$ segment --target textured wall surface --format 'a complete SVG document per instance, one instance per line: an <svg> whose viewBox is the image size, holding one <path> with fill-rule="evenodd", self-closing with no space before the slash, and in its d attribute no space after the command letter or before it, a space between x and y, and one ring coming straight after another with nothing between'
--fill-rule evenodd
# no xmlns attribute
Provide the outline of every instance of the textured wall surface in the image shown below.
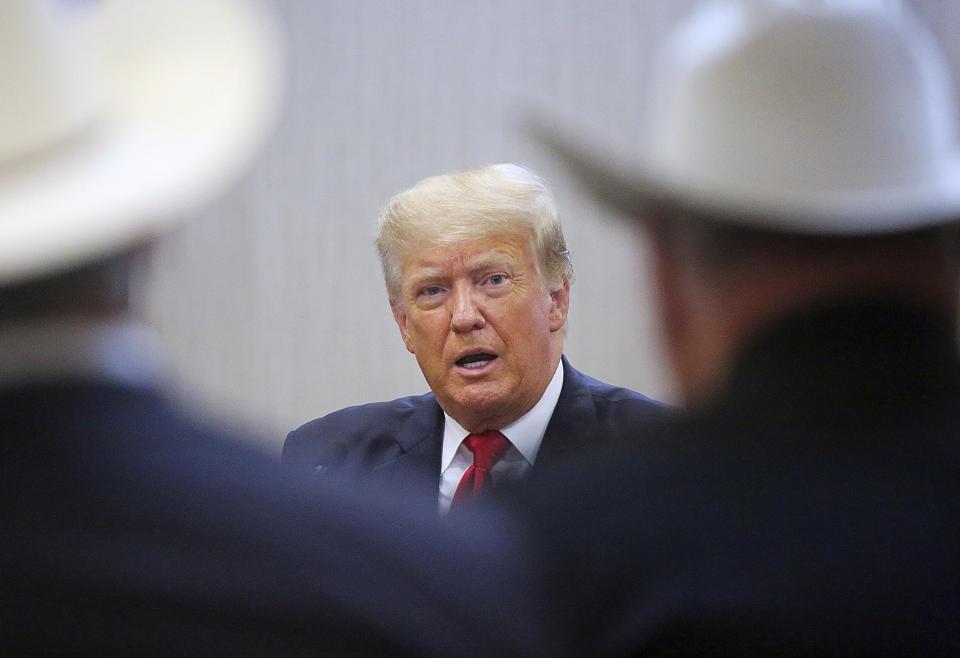
<svg viewBox="0 0 960 658"><path fill-rule="evenodd" d="M560 167L524 134L520 120L533 109L585 128L596 138L617 141L627 150L639 140L638 121L650 54L658 39L693 3L689 0L285 0L275 3L285 25L289 51L286 109L262 158L241 182L161 247L146 285L145 309L167 346L173 389L188 404L228 422L254 426L264 437L264 448L277 452L287 429L343 406L422 392L427 389L413 357L405 351L389 312L372 241L378 208L391 195L430 175L506 160L526 164L548 178L554 190L576 267L566 352L575 366L595 376L667 400L674 394L657 341L653 301L644 269L644 246L628 225L618 222L573 186ZM954 61L960 61L960 44L953 33L960 24L960 3L917 0L922 14L932 21Z"/></svg>

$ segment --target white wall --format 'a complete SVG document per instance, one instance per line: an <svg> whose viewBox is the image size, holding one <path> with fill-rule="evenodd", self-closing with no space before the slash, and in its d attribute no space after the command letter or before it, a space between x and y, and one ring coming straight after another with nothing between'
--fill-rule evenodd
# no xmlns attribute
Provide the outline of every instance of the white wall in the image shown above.
<svg viewBox="0 0 960 658"><path fill-rule="evenodd" d="M576 270L566 353L576 367L594 376L666 400L674 397L655 338L655 316L643 267L643 248L626 224L616 221L573 187L561 168L526 137L519 124L525 108L538 107L628 146L635 143L648 58L655 40L692 5L691 0L286 0L276 3L286 26L290 61L285 113L262 159L238 185L161 248L148 284L146 309L168 346L173 389L188 404L229 422L253 426L264 434L264 448L277 453L287 429L343 406L422 392L427 389L413 358L404 350L390 315L372 242L378 207L391 195L430 175L507 160L529 165L547 178L555 191ZM923 4L943 34L957 22L957 4L928 1Z"/></svg>

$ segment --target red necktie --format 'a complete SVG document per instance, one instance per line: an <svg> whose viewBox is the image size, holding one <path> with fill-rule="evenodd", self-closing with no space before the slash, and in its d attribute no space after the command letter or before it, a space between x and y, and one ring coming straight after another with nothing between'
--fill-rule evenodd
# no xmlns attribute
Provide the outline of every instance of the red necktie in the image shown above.
<svg viewBox="0 0 960 658"><path fill-rule="evenodd" d="M506 452L510 445L509 440L497 430L476 434L469 434L463 441L474 456L473 465L466 470L457 488L451 503L451 509L459 505L473 497L484 489L489 489L491 485L487 480L488 472L493 466Z"/></svg>

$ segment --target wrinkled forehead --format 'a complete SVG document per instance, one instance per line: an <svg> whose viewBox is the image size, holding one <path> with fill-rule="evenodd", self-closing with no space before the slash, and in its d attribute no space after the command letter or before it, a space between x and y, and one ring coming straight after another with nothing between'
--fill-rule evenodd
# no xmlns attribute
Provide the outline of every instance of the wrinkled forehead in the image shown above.
<svg viewBox="0 0 960 658"><path fill-rule="evenodd" d="M447 248L454 248L464 245L486 241L504 241L526 246L533 244L534 232L533 227L517 222L505 221L501 218L466 216L461 217L440 215L430 218L423 218L418 222L409 224L400 236L398 255L401 261L428 251Z"/></svg>
<svg viewBox="0 0 960 658"><path fill-rule="evenodd" d="M399 265L404 278L430 270L445 274L452 269L474 269L496 264L506 264L536 271L538 270L530 236L524 232L502 232L473 236L461 235L456 240L448 236L438 236L409 244L400 256Z"/></svg>

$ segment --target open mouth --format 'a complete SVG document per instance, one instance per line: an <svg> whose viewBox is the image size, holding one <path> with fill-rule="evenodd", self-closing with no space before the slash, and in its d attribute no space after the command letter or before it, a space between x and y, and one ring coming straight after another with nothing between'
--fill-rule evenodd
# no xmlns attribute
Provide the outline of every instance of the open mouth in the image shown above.
<svg viewBox="0 0 960 658"><path fill-rule="evenodd" d="M498 358L495 354L480 352L477 353L469 354L462 357L455 362L457 366L463 367L469 369L478 369L483 367L492 361Z"/></svg>

